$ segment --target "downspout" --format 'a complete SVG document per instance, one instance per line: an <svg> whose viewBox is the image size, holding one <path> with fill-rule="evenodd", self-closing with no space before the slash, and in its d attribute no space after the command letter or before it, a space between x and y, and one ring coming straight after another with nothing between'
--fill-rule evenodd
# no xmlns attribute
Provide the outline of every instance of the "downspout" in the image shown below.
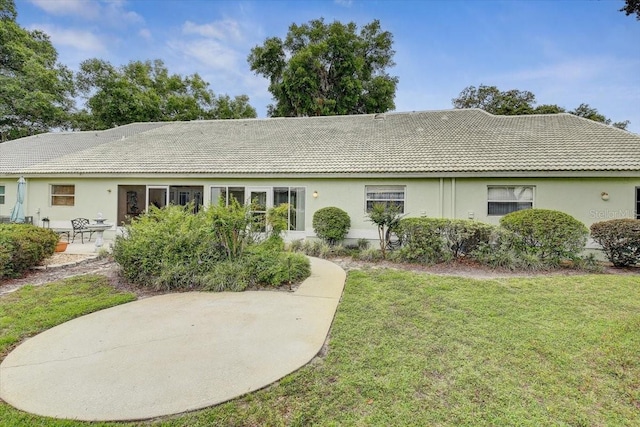
<svg viewBox="0 0 640 427"><path fill-rule="evenodd" d="M439 194L440 198L439 207L439 218L443 218L444 211L443 213L444 197L444 179L440 177L439 184Z"/></svg>
<svg viewBox="0 0 640 427"><path fill-rule="evenodd" d="M451 219L455 219L456 215L455 213L456 205L455 201L456 197L456 180L455 178L451 178Z"/></svg>

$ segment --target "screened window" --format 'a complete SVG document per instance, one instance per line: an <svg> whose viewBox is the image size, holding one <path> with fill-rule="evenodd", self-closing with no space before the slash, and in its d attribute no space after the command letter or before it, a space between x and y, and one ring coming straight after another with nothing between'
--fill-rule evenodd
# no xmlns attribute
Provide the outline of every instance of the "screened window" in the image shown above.
<svg viewBox="0 0 640 427"><path fill-rule="evenodd" d="M305 188L301 187L275 187L273 190L273 203L275 207L285 203L289 204L289 220L288 229L291 231L304 231L305 227Z"/></svg>
<svg viewBox="0 0 640 427"><path fill-rule="evenodd" d="M405 195L406 186L365 186L366 198L366 211L370 212L374 204L383 204L386 206L400 206L400 213L404 213Z"/></svg>
<svg viewBox="0 0 640 427"><path fill-rule="evenodd" d="M273 199L267 203L272 203L272 206L268 206L264 205L269 199L263 189L257 192L264 196L264 198L257 198L257 202L262 204L260 211L261 212L280 205L285 204L289 204L288 223L288 230L293 231L304 231L305 227L305 187L273 187ZM229 204L231 200L235 198L243 206L250 196L244 187L211 186L211 203L216 204L222 199L225 205Z"/></svg>
<svg viewBox="0 0 640 427"><path fill-rule="evenodd" d="M211 187L211 203L214 204L218 203L222 199L227 206L233 198L237 200L241 205L245 205L245 187L240 187L214 186L216 187Z"/></svg>
<svg viewBox="0 0 640 427"><path fill-rule="evenodd" d="M51 185L51 206L74 206L75 202L75 185Z"/></svg>
<svg viewBox="0 0 640 427"><path fill-rule="evenodd" d="M5 204L5 186L0 186L0 204Z"/></svg>
<svg viewBox="0 0 640 427"><path fill-rule="evenodd" d="M529 209L533 207L534 188L531 186L490 186L488 189L488 215L499 216L520 210Z"/></svg>

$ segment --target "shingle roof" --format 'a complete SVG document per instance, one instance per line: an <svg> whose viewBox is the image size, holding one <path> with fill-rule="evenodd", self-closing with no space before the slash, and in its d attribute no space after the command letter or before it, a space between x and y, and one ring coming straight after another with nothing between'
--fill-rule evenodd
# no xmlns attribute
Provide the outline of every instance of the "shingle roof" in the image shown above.
<svg viewBox="0 0 640 427"><path fill-rule="evenodd" d="M34 151L56 147L63 154L21 163L21 172L32 174L64 174L68 173L107 174L169 173L188 174L364 174L541 171L640 171L640 136L568 114L515 116L495 116L480 110L470 109L387 114L322 117L176 122L131 125L107 131L42 135L0 144L0 157L7 153L14 158L22 158ZM6 162L3 158L0 162L0 173ZM11 144L8 150L3 150L5 144ZM104 141L91 143L94 138ZM38 144L39 138L47 144Z"/></svg>
<svg viewBox="0 0 640 427"><path fill-rule="evenodd" d="M70 154L79 153L96 146L124 138L162 126L164 123L135 123L103 131L67 132L58 132L41 134L10 141L0 144L0 173L19 173L32 166L43 164Z"/></svg>

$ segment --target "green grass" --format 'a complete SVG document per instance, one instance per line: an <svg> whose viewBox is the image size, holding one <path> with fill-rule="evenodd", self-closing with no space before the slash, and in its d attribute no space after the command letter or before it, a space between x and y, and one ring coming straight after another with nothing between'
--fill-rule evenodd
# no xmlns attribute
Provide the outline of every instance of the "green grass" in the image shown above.
<svg viewBox="0 0 640 427"><path fill-rule="evenodd" d="M136 299L134 294L120 292L113 289L104 276L94 275L84 275L75 277L41 286L25 286L12 293L0 297L0 357L5 357L9 350L23 339L74 318L105 308L131 301Z"/></svg>
<svg viewBox="0 0 640 427"><path fill-rule="evenodd" d="M570 426L640 425L640 282L637 277L604 275L556 276L479 281L461 278L428 276L403 271L373 270L351 272L332 328L329 354L265 389L210 409L135 425L184 426L239 425L332 425L537 426L541 425ZM73 426L90 424L53 420L24 414L4 404L0 408L0 425L34 425ZM106 423L90 425L123 425Z"/></svg>

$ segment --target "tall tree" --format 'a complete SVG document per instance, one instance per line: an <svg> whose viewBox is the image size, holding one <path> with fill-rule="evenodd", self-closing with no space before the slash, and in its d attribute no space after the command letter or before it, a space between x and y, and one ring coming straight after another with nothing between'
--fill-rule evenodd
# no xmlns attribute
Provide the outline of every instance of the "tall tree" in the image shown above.
<svg viewBox="0 0 640 427"><path fill-rule="evenodd" d="M386 70L394 65L393 34L382 30L379 21L375 20L361 28L358 33L356 23L343 24L337 21L326 25L323 19L318 19L302 25L291 24L285 40L275 37L267 38L262 46L255 46L248 57L248 62L252 71L269 79L269 89L276 103L268 107L268 116L295 116L338 115L383 112L395 108L394 101L398 78L389 75Z"/></svg>
<svg viewBox="0 0 640 427"><path fill-rule="evenodd" d="M634 14L636 14L636 19L640 21L640 0L625 0L625 5L620 11L624 12L628 16Z"/></svg>
<svg viewBox="0 0 640 427"><path fill-rule="evenodd" d="M90 59L81 63L76 79L79 90L86 98L86 108L75 115L75 127L81 129L103 129L134 122L166 121L206 119L249 118L256 117L256 110L249 105L249 98L245 95L238 96L233 99L226 95L218 97L208 88L209 84L197 74L184 77L176 74L171 74L161 60L147 61L133 61L118 69L106 61L98 59Z"/></svg>
<svg viewBox="0 0 640 427"><path fill-rule="evenodd" d="M14 0L0 0L0 142L48 131L53 128L67 127L69 114L73 107L72 97L74 92L73 75L67 68L57 63L57 52L51 43L47 35L40 31L29 31L19 26L16 21L17 15Z"/></svg>
<svg viewBox="0 0 640 427"><path fill-rule="evenodd" d="M546 104L535 107L536 101L533 92L516 90L501 91L495 86L480 85L479 87L469 86L461 91L457 98L452 99L454 108L480 108L492 114L501 115L551 114L567 112L564 108L554 104ZM621 122L615 122L601 114L595 109L584 103L568 113L572 114L619 128L625 130L630 122L626 120Z"/></svg>

